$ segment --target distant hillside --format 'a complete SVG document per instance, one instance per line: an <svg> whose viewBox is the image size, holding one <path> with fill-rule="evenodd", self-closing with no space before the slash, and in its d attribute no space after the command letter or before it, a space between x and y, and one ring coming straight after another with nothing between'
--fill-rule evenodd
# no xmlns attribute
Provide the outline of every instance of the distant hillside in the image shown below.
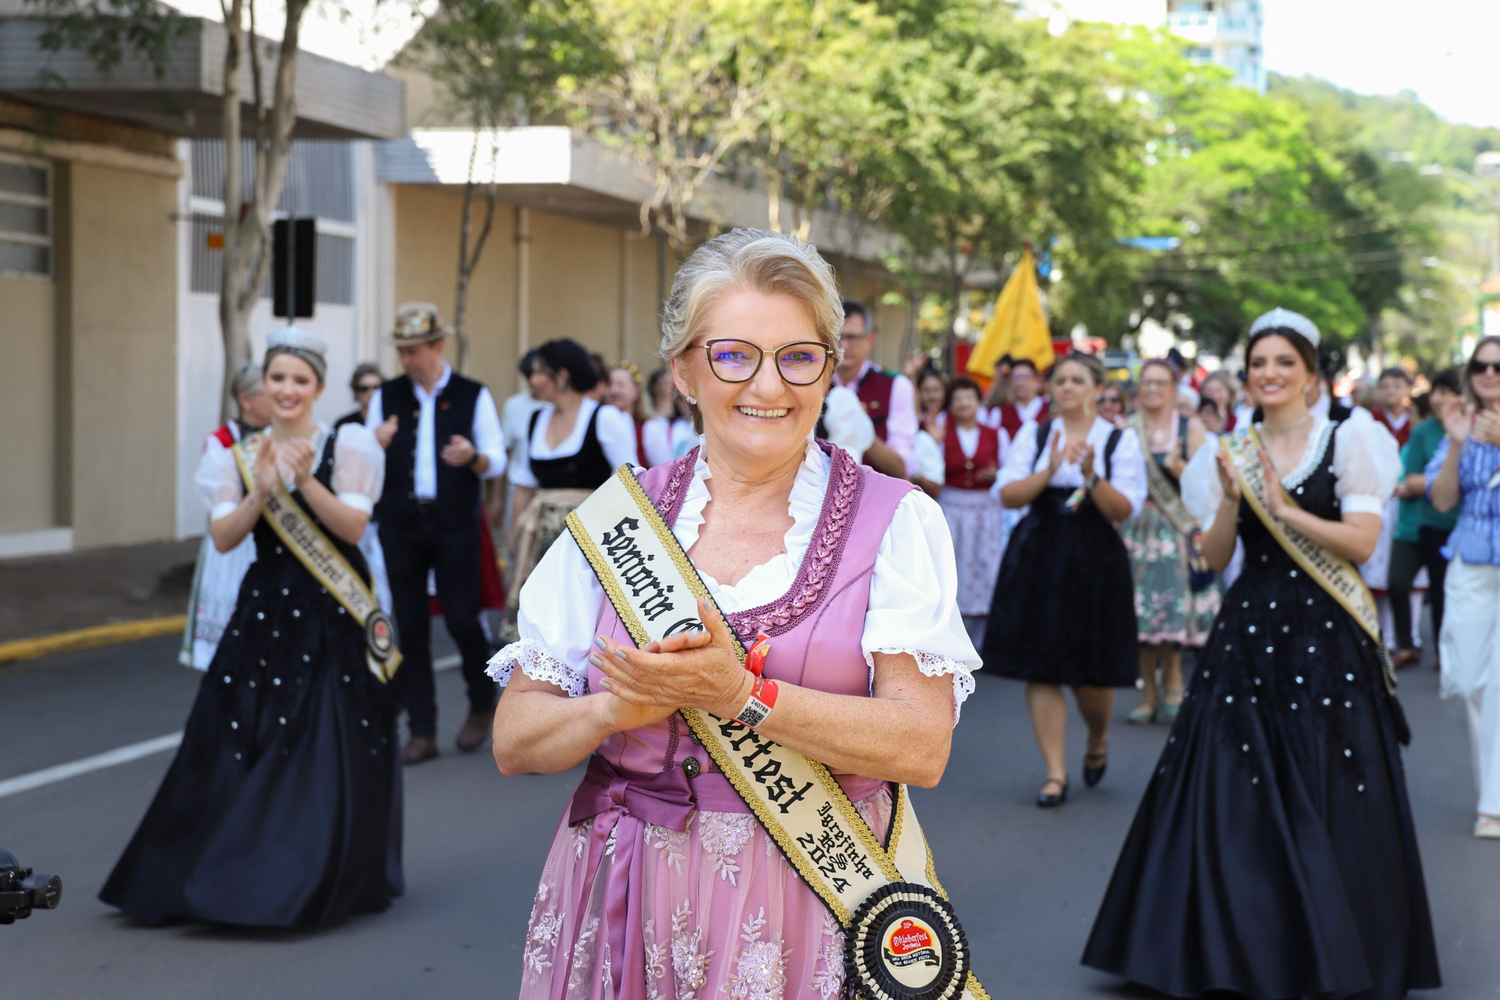
<svg viewBox="0 0 1500 1000"><path fill-rule="evenodd" d="M1309 76L1297 78L1271 73L1268 80L1268 91L1294 97L1311 107L1329 103L1353 114L1360 124L1352 139L1383 159L1388 152L1412 152L1416 164L1436 163L1472 171L1475 156L1480 153L1500 149L1500 129L1449 123L1420 101L1415 93L1406 90L1395 95L1365 96L1340 88L1326 80Z"/></svg>

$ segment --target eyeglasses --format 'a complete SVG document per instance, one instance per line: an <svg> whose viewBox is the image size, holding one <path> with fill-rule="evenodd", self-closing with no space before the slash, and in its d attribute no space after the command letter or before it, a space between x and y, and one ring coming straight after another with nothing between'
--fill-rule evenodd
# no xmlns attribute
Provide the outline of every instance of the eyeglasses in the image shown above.
<svg viewBox="0 0 1500 1000"><path fill-rule="evenodd" d="M766 351L754 344L735 339L713 339L703 344L711 371L719 380L730 383L742 383L751 380L758 372L767 354L774 356L778 372L785 382L795 385L809 385L817 382L823 374L829 361L830 351L826 345L815 342L797 342Z"/></svg>
<svg viewBox="0 0 1500 1000"><path fill-rule="evenodd" d="M371 393L381 388L381 384L376 383L370 384L362 384L357 386L355 390L356 394Z"/></svg>
<svg viewBox="0 0 1500 1000"><path fill-rule="evenodd" d="M1493 374L1500 374L1500 361L1484 361L1472 360L1469 364L1469 370L1471 374L1478 374L1486 372Z"/></svg>
<svg viewBox="0 0 1500 1000"><path fill-rule="evenodd" d="M1138 387L1142 388L1163 389L1172 387L1174 383L1172 381L1163 379L1147 379L1140 382Z"/></svg>

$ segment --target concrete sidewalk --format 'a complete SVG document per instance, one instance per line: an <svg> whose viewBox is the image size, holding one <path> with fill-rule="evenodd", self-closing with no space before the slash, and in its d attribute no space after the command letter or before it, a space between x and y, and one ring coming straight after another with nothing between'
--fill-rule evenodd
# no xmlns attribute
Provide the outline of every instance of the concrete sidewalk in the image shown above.
<svg viewBox="0 0 1500 1000"><path fill-rule="evenodd" d="M196 540L98 549L74 553L0 561L0 663L90 646L167 634L182 627L200 541Z"/></svg>

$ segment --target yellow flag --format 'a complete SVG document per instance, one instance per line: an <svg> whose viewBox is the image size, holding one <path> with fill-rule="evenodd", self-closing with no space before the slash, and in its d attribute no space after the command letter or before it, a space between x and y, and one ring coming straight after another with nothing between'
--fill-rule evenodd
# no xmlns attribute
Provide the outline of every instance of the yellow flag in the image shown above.
<svg viewBox="0 0 1500 1000"><path fill-rule="evenodd" d="M986 325L967 362L966 373L988 380L993 378L1000 359L1007 354L1015 359L1026 358L1035 363L1039 371L1046 371L1055 361L1050 332L1041 303L1032 251L1028 248L998 296L993 316Z"/></svg>

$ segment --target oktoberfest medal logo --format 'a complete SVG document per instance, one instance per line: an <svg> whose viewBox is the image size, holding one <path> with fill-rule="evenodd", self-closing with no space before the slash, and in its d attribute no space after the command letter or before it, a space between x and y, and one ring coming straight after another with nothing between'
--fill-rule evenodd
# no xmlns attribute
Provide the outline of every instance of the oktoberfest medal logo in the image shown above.
<svg viewBox="0 0 1500 1000"><path fill-rule="evenodd" d="M913 883L893 883L872 894L856 913L846 938L846 974L859 1000L947 1000L961 996L967 981L970 957L967 942L949 903L931 888Z"/></svg>
<svg viewBox="0 0 1500 1000"><path fill-rule="evenodd" d="M391 618L385 611L376 609L369 614L365 623L365 637L370 654L378 661L383 663L390 659L394 648L394 631Z"/></svg>

